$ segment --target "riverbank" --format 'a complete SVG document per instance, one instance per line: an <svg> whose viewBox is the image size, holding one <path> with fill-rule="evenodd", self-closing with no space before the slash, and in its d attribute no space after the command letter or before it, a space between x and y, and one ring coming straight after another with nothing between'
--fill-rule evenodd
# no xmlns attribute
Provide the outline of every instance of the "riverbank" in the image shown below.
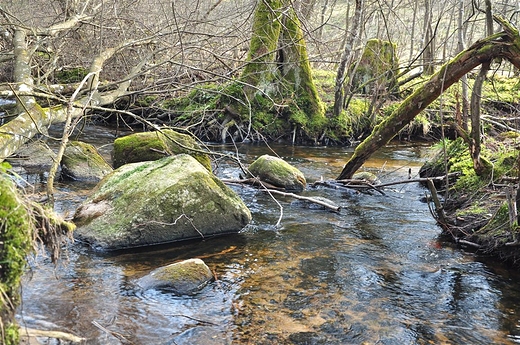
<svg viewBox="0 0 520 345"><path fill-rule="evenodd" d="M442 142L437 145L437 153L421 169L420 173L422 177L444 176L448 172L452 177L436 185L444 198L441 209L437 208L432 214L436 217L443 229L443 235L449 238L462 247L486 255L493 256L517 266L520 259L520 233L517 201L519 176L517 147L520 140L520 135L515 132L505 132L493 138L487 136L482 158L490 168L480 176L475 173L467 144L460 138L456 140Z"/></svg>

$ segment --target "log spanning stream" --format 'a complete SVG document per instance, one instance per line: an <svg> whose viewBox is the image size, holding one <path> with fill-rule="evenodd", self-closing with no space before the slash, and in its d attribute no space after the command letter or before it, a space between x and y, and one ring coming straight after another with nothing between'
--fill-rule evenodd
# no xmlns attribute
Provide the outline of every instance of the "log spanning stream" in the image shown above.
<svg viewBox="0 0 520 345"><path fill-rule="evenodd" d="M23 302L18 311L18 320L23 327L70 332L87 339L84 344L351 344L520 344L520 273L500 264L458 249L438 238L440 232L425 203L420 201L426 190L417 184L412 183L385 189L385 194L360 194L321 188L306 190L305 195L326 197L343 207L339 213L314 208L297 201L279 197L284 212L280 228L274 227L280 214L279 206L266 194L241 186L232 187L241 195L253 213L253 223L240 234L224 237L110 254L99 254L77 244L67 246L65 260L55 267L41 254L31 262L32 270L26 275L23 285ZM215 273L217 279L195 296L181 297L155 290L141 291L136 284L137 279L153 269L176 260L201 257ZM275 146L276 152L304 172L310 181L336 177L352 150L343 148L310 148ZM365 165L375 170L384 182L407 178L409 168L415 176L428 149L409 146L391 146L383 150ZM58 212L69 214L86 195L90 185L60 185ZM239 146L240 155L246 161L269 152L267 146ZM237 178L240 171L223 161L215 172L223 178ZM217 150L234 152L234 147L220 146ZM103 140L93 135L88 139L98 144Z"/></svg>

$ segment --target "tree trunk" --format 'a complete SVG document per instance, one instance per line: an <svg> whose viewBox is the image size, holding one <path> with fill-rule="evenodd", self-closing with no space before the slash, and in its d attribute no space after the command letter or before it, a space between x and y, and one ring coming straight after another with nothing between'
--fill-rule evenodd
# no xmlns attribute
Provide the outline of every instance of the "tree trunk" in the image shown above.
<svg viewBox="0 0 520 345"><path fill-rule="evenodd" d="M481 65L480 71L474 82L470 106L471 122L470 143L469 141L470 154L472 158L474 170L477 175L481 176L485 174L486 168L483 163L480 156L481 150L481 136L480 127L482 87L487 75L487 73L490 69L491 59ZM491 0L485 0L486 8L486 31L488 36L493 35L493 21L491 9Z"/></svg>
<svg viewBox="0 0 520 345"><path fill-rule="evenodd" d="M245 86L244 90L249 99L259 96L266 96L271 99L282 103L287 100L298 106L305 118L300 120L300 125L305 126L305 121L319 121L325 118L325 108L319 96L311 74L311 69L300 23L292 6L288 0L260 0L257 5L253 21L253 33L250 45L247 64L244 69L240 79Z"/></svg>
<svg viewBox="0 0 520 345"><path fill-rule="evenodd" d="M461 114L460 119L457 119L457 123L466 133L468 130L468 126L469 104L468 98L469 90L467 76L466 73L461 79ZM458 15L458 26L457 30L458 36L458 47L459 51L463 51L465 48L465 34L464 23L464 0L459 0Z"/></svg>
<svg viewBox="0 0 520 345"><path fill-rule="evenodd" d="M434 63L435 43L435 39L432 27L432 5L431 0L425 0L425 11L423 31L424 38L423 59L423 69L425 75L432 75L434 72Z"/></svg>
<svg viewBox="0 0 520 345"><path fill-rule="evenodd" d="M363 7L363 0L356 0L356 6L351 31L346 41L344 49L337 72L335 83L335 96L333 110L333 115L338 117L343 108L344 94L344 86L346 70L352 63L354 55L354 48L359 38L361 29L361 25L360 25Z"/></svg>
<svg viewBox="0 0 520 345"><path fill-rule="evenodd" d="M349 179L375 151L387 143L418 114L437 98L441 93L467 73L479 65L490 61L495 58L506 58L518 68L520 68L520 37L518 30L501 18L494 18L501 23L506 32L491 36L477 42L444 65L431 79L403 101L396 110L373 130L372 134L363 141L356 149L353 155L344 167L337 179Z"/></svg>

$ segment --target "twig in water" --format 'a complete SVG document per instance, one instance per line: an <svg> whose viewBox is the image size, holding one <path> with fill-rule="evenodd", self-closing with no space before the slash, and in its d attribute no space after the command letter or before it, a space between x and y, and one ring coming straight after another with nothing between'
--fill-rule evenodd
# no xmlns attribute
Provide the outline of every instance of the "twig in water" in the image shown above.
<svg viewBox="0 0 520 345"><path fill-rule="evenodd" d="M99 329L108 334L116 338L124 345L134 345L134 344L125 338L122 334L112 331L109 330L101 325L96 321L95 320L91 323Z"/></svg>
<svg viewBox="0 0 520 345"><path fill-rule="evenodd" d="M172 314L169 316L176 317L182 317L187 318L191 320L195 321L199 323L213 325L213 326L217 326L219 325L211 322L198 319L186 315L180 314Z"/></svg>

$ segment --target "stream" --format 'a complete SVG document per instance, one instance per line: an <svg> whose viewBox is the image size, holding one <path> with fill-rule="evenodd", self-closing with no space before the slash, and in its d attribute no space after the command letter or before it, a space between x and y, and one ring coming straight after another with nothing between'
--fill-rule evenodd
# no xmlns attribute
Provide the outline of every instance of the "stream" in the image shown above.
<svg viewBox="0 0 520 345"><path fill-rule="evenodd" d="M303 195L325 197L342 206L340 213L319 209L289 198L277 197L283 211L281 226L276 227L281 207L266 194L245 186L230 186L241 196L252 212L253 222L239 234L203 240L111 253L96 252L77 243L66 246L63 260L55 267L42 252L30 260L30 270L23 279L22 302L18 310L18 321L22 327L69 332L88 339L81 344L160 344L400 344L520 344L520 276L518 271L494 260L463 251L439 238L440 230L425 203L421 202L426 190L416 182L385 188L385 195L349 192L321 187L307 189ZM194 257L202 258L218 278L196 295L179 297L159 290L140 291L136 280L159 266ZM301 147L273 145L272 150L305 173L308 182L336 178L353 149L339 147ZM424 145L388 145L363 166L377 174L383 182L407 179L409 170L416 176L429 151ZM69 217L92 187L84 184L58 184L56 211ZM238 155L246 164L271 150L266 145L226 145L212 146L214 150ZM82 139L96 144L105 155L109 155L111 134L105 129L87 131ZM219 161L214 172L221 178L237 178L240 171L229 161ZM36 185L41 178L25 176Z"/></svg>

